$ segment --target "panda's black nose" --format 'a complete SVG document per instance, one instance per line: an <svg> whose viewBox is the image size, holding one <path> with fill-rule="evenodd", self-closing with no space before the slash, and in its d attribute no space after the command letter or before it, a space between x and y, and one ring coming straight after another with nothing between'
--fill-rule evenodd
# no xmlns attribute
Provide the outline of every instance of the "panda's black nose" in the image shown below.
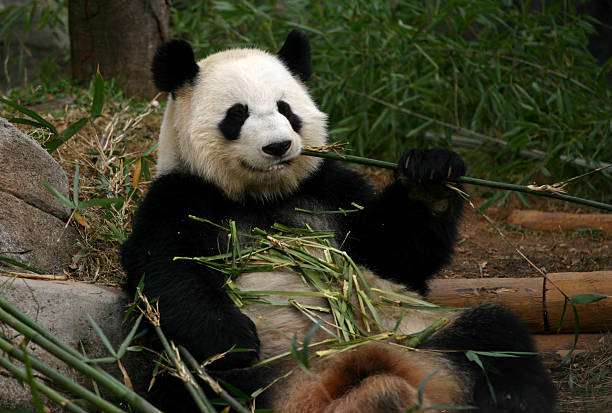
<svg viewBox="0 0 612 413"><path fill-rule="evenodd" d="M270 155L277 156L281 156L287 152L291 145L291 140L283 140L285 141L280 141L272 143L262 147L263 152Z"/></svg>

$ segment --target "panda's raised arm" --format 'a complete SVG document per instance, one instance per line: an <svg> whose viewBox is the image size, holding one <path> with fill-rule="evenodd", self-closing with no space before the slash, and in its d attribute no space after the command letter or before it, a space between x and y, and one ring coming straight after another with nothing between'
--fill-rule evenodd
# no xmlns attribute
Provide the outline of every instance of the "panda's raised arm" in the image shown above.
<svg viewBox="0 0 612 413"><path fill-rule="evenodd" d="M252 322L237 309L222 289L225 279L222 274L193 262L173 259L178 256L187 257L206 256L218 254L217 233L212 226L198 222L187 217L192 214L215 220L224 204L223 198L217 190L197 177L181 174L169 174L154 181L147 196L138 209L132 233L121 249L122 264L128 275L128 290L133 295L141 279L144 280L144 295L150 300L158 300L163 331L176 343L186 346L198 360L204 360L208 357L225 352L233 348L244 348L254 350L250 352L233 353L215 363L216 369L245 366L257 358L259 343L255 327Z"/></svg>
<svg viewBox="0 0 612 413"><path fill-rule="evenodd" d="M463 175L466 169L461 159L456 153L447 150L411 150L404 153L399 163L395 181L374 198L363 199L365 210L345 217L345 225L349 235L344 246L355 261L368 267L383 277L397 281L413 289L423 292L427 290L426 283L431 276L449 262L453 252L457 231L457 224L462 208L462 200L451 190L444 186L443 180ZM341 190L347 193L356 193L360 190L354 186L358 183L347 181Z"/></svg>

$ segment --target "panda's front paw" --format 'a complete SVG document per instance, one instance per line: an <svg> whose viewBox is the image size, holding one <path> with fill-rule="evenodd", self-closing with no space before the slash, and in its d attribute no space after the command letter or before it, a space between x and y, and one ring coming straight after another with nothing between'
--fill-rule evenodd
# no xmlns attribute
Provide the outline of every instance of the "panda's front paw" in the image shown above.
<svg viewBox="0 0 612 413"><path fill-rule="evenodd" d="M222 350L217 353L228 351L223 356L212 363L211 368L223 370L237 368L243 368L249 366L258 360L260 342L255 324L244 314L238 313L238 317L233 320L228 317L223 326L219 326L219 330L215 336L216 345Z"/></svg>
<svg viewBox="0 0 612 413"><path fill-rule="evenodd" d="M439 184L446 180L453 180L465 174L465 165L462 159L456 152L445 149L412 149L404 152L399 161L397 170L399 179L406 184Z"/></svg>

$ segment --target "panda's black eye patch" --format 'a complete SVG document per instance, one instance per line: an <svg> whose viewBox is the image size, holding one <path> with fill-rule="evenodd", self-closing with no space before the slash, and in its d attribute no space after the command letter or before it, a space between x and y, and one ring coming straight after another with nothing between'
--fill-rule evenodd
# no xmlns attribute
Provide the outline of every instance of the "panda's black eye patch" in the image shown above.
<svg viewBox="0 0 612 413"><path fill-rule="evenodd" d="M235 140L239 137L242 126L248 117L249 115L249 111L248 106L244 104L236 103L227 110L224 119L217 125L226 139L231 140Z"/></svg>
<svg viewBox="0 0 612 413"><path fill-rule="evenodd" d="M297 133L301 131L302 123L301 118L294 113L293 112L290 105L286 102L282 100L277 101L277 106L279 113L286 117L289 121L291 125L293 130Z"/></svg>

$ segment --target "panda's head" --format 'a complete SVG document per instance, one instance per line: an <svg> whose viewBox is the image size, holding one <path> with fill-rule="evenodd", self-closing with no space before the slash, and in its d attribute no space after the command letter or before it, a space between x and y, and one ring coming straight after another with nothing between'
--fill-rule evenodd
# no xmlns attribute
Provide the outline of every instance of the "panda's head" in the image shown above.
<svg viewBox="0 0 612 413"><path fill-rule="evenodd" d="M290 193L319 167L320 159L299 155L303 146L317 146L326 144L326 115L319 111L302 82L311 76L310 46L304 34L293 30L276 56L257 49L233 49L216 53L196 63L191 47L183 41L171 41L160 46L153 61L152 70L155 83L159 89L171 93L159 137L157 176L176 171L185 171L195 174L216 185L231 199L240 200L248 196L260 199L270 199Z"/></svg>

